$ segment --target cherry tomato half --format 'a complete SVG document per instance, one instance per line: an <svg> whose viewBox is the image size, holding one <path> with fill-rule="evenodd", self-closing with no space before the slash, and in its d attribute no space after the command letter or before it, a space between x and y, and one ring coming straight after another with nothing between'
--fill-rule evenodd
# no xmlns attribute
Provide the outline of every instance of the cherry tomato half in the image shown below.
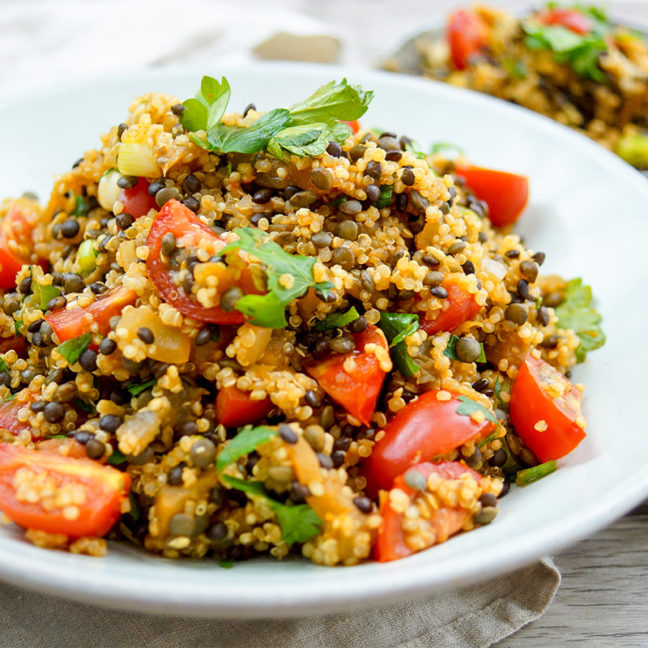
<svg viewBox="0 0 648 648"><path fill-rule="evenodd" d="M374 553L375 559L381 562L386 562L404 558L418 551L443 542L460 530L472 515L471 511L463 508L442 506L436 509L429 509L429 514L424 518L428 526L429 536L424 545L415 549L408 546L403 525L404 514L393 509L389 495L382 500L380 511L382 523L379 528ZM426 480L430 475L435 473L444 480L450 481L459 479L467 473L479 484L482 476L459 462L447 462L436 464L424 462L411 467L407 470L418 471ZM405 474L395 477L393 487L412 497L417 492L406 483Z"/></svg>
<svg viewBox="0 0 648 648"><path fill-rule="evenodd" d="M459 414L457 410L462 403L454 394L445 400L450 392L434 390L424 393L397 413L387 424L384 436L374 445L372 453L365 463L364 474L367 479L367 491L372 495L376 495L379 489L389 489L397 476L418 463L432 460L449 452L469 441L484 438L495 429L496 425L488 419L476 423L470 415Z"/></svg>
<svg viewBox="0 0 648 648"><path fill-rule="evenodd" d="M261 400L252 400L250 397L250 392L245 392L234 386L221 388L218 393L216 400L216 421L227 427L240 427L245 425L254 423L264 418L269 413L272 408L272 404L270 398L266 398Z"/></svg>
<svg viewBox="0 0 648 648"><path fill-rule="evenodd" d="M510 405L510 416L516 432L540 462L558 459L568 454L585 438L585 421L581 414L582 393L572 385L570 381L548 363L529 354L520 368L512 386Z"/></svg>
<svg viewBox="0 0 648 648"><path fill-rule="evenodd" d="M24 264L30 263L29 255L22 254L21 250L30 252L33 247L32 233L38 218L36 211L31 211L23 205L13 204L0 223L0 288L6 291L14 289L16 282L16 275Z"/></svg>
<svg viewBox="0 0 648 648"><path fill-rule="evenodd" d="M444 309L432 319L428 319L425 315L420 316L420 326L429 336L444 331L453 331L465 322L477 315L481 308L475 300L474 295L463 286L464 275L448 274L440 284L447 290L448 296L444 301Z"/></svg>
<svg viewBox="0 0 648 648"><path fill-rule="evenodd" d="M456 69L463 70L469 66L472 58L486 50L489 44L489 28L485 21L475 12L464 9L459 9L450 15L446 29L446 36L450 49L452 61Z"/></svg>
<svg viewBox="0 0 648 648"><path fill-rule="evenodd" d="M577 10L557 7L536 14L535 17L538 21L546 25L560 25L580 35L584 35L592 31L594 25L592 21L589 17Z"/></svg>
<svg viewBox="0 0 648 648"><path fill-rule="evenodd" d="M64 456L58 452L38 451L2 442L0 446L0 509L14 522L24 528L41 530L49 533L64 534L69 537L104 536L119 518L122 503L128 495L130 484L130 477L114 468L102 465L89 459L78 459ZM53 493L69 487L74 487L75 499L64 506L57 503ZM19 485L24 484L25 491L31 491L30 483L45 485L42 489L33 491L41 496L34 502L31 496L27 498Z"/></svg>
<svg viewBox="0 0 648 648"><path fill-rule="evenodd" d="M373 351L365 351L366 346L371 344L388 351L388 345L384 333L377 326L369 325L363 332L354 334L355 350L348 353L331 355L327 359L307 365L305 369L319 384L323 390L363 424L370 425L380 391L386 374Z"/></svg>
<svg viewBox="0 0 648 648"><path fill-rule="evenodd" d="M144 178L140 178L135 186L129 189L122 189L119 194L118 199L124 206L124 212L130 215L135 219L147 214L152 209L157 210L157 205L154 198L148 192L149 184Z"/></svg>
<svg viewBox="0 0 648 648"><path fill-rule="evenodd" d="M507 172L472 166L458 166L455 172L464 178L468 187L476 194L479 199L485 201L489 208L489 218L492 224L498 227L513 224L518 220L528 201L529 195L529 182L528 177Z"/></svg>
<svg viewBox="0 0 648 648"><path fill-rule="evenodd" d="M32 429L28 422L18 420L18 412L23 408L28 407L36 400L36 395L31 390L25 389L20 392L21 398L15 398L11 400L0 402L0 430L5 430L9 433L11 437L16 437L22 432L26 430L30 431L33 439L39 438L36 430Z"/></svg>

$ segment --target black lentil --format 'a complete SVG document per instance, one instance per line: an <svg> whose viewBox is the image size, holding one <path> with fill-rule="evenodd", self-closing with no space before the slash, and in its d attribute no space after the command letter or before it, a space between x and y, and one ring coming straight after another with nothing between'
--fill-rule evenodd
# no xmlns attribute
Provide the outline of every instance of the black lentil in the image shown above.
<svg viewBox="0 0 648 648"><path fill-rule="evenodd" d="M216 457L216 446L209 438L203 438L195 441L191 447L189 455L195 466L202 468L206 468L213 464Z"/></svg>
<svg viewBox="0 0 648 648"><path fill-rule="evenodd" d="M329 191L333 185L335 176L332 170L325 168L319 167L311 170L311 180L314 186L323 191Z"/></svg>
<svg viewBox="0 0 648 648"><path fill-rule="evenodd" d="M511 249L506 252L505 255L508 258L514 259L519 257L520 255L520 251L516 249Z"/></svg>
<svg viewBox="0 0 648 648"><path fill-rule="evenodd" d="M193 435L198 433L198 427L195 421L188 421L183 423L180 429L182 436L188 436Z"/></svg>
<svg viewBox="0 0 648 648"><path fill-rule="evenodd" d="M117 184L120 188L125 189L131 189L135 187L138 182L139 178L136 176L132 176L122 175L117 179Z"/></svg>
<svg viewBox="0 0 648 648"><path fill-rule="evenodd" d="M47 403L43 409L43 413L47 421L54 423L59 421L63 419L65 414L65 408L61 403L54 401L51 402Z"/></svg>
<svg viewBox="0 0 648 648"><path fill-rule="evenodd" d="M333 469L334 465L331 457L321 452L316 452L317 456L320 466L326 469Z"/></svg>
<svg viewBox="0 0 648 648"><path fill-rule="evenodd" d="M346 200L339 205L339 210L343 213L349 215L356 215L362 211L362 204L357 200Z"/></svg>
<svg viewBox="0 0 648 648"><path fill-rule="evenodd" d="M192 194L198 192L201 188L201 183L199 179L193 174L189 174L182 182L182 186L185 192Z"/></svg>
<svg viewBox="0 0 648 648"><path fill-rule="evenodd" d="M330 156L335 157L341 157L343 152L341 146L337 142L333 141L329 141L327 146L326 151Z"/></svg>
<svg viewBox="0 0 648 648"><path fill-rule="evenodd" d="M47 306L46 305L47 310L55 310L60 309L65 307L67 302L64 296L58 296L48 301Z"/></svg>
<svg viewBox="0 0 648 648"><path fill-rule="evenodd" d="M106 447L104 443L95 438L91 438L85 445L86 454L90 459L94 459L96 460L100 459L104 456L106 451Z"/></svg>
<svg viewBox="0 0 648 648"><path fill-rule="evenodd" d="M358 226L356 222L351 220L345 220L338 224L337 231L337 235L341 238L351 241L355 241L358 236Z"/></svg>
<svg viewBox="0 0 648 648"><path fill-rule="evenodd" d="M106 414L100 418L99 423L100 429L104 430L110 433L115 433L122 423L122 419L120 416L113 414Z"/></svg>
<svg viewBox="0 0 648 648"><path fill-rule="evenodd" d="M526 322L528 318L528 313L526 308L523 304L517 303L512 303L507 306L505 310L505 316L506 320L510 321L520 326Z"/></svg>
<svg viewBox="0 0 648 648"><path fill-rule="evenodd" d="M435 297L442 299L446 299L448 296L448 292L444 287L440 286L436 286L432 288L431 287L430 293Z"/></svg>
<svg viewBox="0 0 648 648"><path fill-rule="evenodd" d="M287 424L280 424L278 427L278 432L280 437L287 443L292 445L298 442L298 437L295 431Z"/></svg>
<svg viewBox="0 0 648 648"><path fill-rule="evenodd" d="M159 190L155 195L155 201L158 207L161 208L170 200L180 198L180 194L179 190L175 187L166 187Z"/></svg>
<svg viewBox="0 0 648 648"><path fill-rule="evenodd" d="M320 248L324 248L330 246L333 240L333 235L329 232L321 231L316 233L311 237L311 241L315 247Z"/></svg>
<svg viewBox="0 0 648 648"><path fill-rule="evenodd" d="M371 512L373 508L373 505L371 501L368 497L356 497L353 501L354 505L363 513L367 514Z"/></svg>
<svg viewBox="0 0 648 648"><path fill-rule="evenodd" d="M455 348L455 352L460 361L465 362L476 362L482 354L482 348L479 342L473 338L469 337L462 337L457 342Z"/></svg>
<svg viewBox="0 0 648 648"><path fill-rule="evenodd" d="M401 176L401 180L406 186L410 186L414 185L416 179L411 167L404 167Z"/></svg>
<svg viewBox="0 0 648 648"><path fill-rule="evenodd" d="M546 253L539 251L541 252L536 252L533 256L533 258L538 265L541 266L544 262L546 257Z"/></svg>
<svg viewBox="0 0 648 648"><path fill-rule="evenodd" d="M537 264L530 261L525 260L520 263L520 271L525 277L529 283L534 283L537 278L539 269Z"/></svg>
<svg viewBox="0 0 648 648"><path fill-rule="evenodd" d="M462 269L466 275L473 274L475 273L475 267L472 261L469 260L462 264Z"/></svg>
<svg viewBox="0 0 648 648"><path fill-rule="evenodd" d="M220 303L220 307L224 310L228 312L232 312L235 308L235 304L244 296L243 291L238 286L233 286L224 293L221 298Z"/></svg>
<svg viewBox="0 0 648 648"><path fill-rule="evenodd" d="M489 383L489 381L485 378L481 378L477 380L471 385L474 390L478 392L482 392L488 387Z"/></svg>
<svg viewBox="0 0 648 648"><path fill-rule="evenodd" d="M331 350L335 353L343 354L351 352L355 349L355 345L354 341L350 338L346 336L340 336L329 341L329 346Z"/></svg>
<svg viewBox="0 0 648 648"><path fill-rule="evenodd" d="M315 391L311 390L307 390L305 394L305 400L308 405L314 408L320 407L322 403L322 399Z"/></svg>
<svg viewBox="0 0 648 648"><path fill-rule="evenodd" d="M88 349L83 352L79 359L79 363L83 369L89 372L95 371L97 367L97 354L93 349Z"/></svg>
<svg viewBox="0 0 648 648"><path fill-rule="evenodd" d="M359 333L363 331L367 328L368 324L367 319L363 316L361 316L351 322L348 326L349 330L355 333Z"/></svg>
<svg viewBox="0 0 648 648"><path fill-rule="evenodd" d="M382 171L382 166L380 162L373 160L368 163L365 171L365 175L369 176L377 180L381 175Z"/></svg>
<svg viewBox="0 0 648 648"><path fill-rule="evenodd" d="M352 251L348 246L342 245L334 250L332 256L332 263L337 264L347 269L353 266L355 262L355 257Z"/></svg>
<svg viewBox="0 0 648 648"><path fill-rule="evenodd" d="M524 279L520 279L517 284L517 292L521 299L526 300L529 296L529 283Z"/></svg>
<svg viewBox="0 0 648 648"><path fill-rule="evenodd" d="M167 479L167 483L172 486L177 486L183 484L182 474L184 466L180 464L171 469L168 475Z"/></svg>
<svg viewBox="0 0 648 648"><path fill-rule="evenodd" d="M202 346L206 344L211 338L211 331L207 328L203 328L197 334L194 342L196 346Z"/></svg>
<svg viewBox="0 0 648 648"><path fill-rule="evenodd" d="M126 212L122 212L115 217L115 221L118 227L123 230L128 229L132 225L134 220L132 216Z"/></svg>
<svg viewBox="0 0 648 648"><path fill-rule="evenodd" d="M497 449L499 450L495 451L489 462L492 466L499 467L503 466L506 462L507 456L506 452L502 449Z"/></svg>
<svg viewBox="0 0 648 648"><path fill-rule="evenodd" d="M142 341L146 344L153 344L155 340L153 332L147 327L140 327L137 332L137 335L141 341Z"/></svg>
<svg viewBox="0 0 648 648"><path fill-rule="evenodd" d="M541 306L537 312L537 319L539 323L543 326L547 326L550 322L550 317L548 309L545 306Z"/></svg>

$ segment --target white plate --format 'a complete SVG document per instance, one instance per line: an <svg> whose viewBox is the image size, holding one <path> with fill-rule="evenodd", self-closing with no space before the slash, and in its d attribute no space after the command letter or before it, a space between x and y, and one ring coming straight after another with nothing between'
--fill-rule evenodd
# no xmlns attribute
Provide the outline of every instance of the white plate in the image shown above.
<svg viewBox="0 0 648 648"><path fill-rule="evenodd" d="M607 345L575 370L575 379L587 384L584 408L590 423L588 439L550 476L527 489L516 489L502 501L501 512L494 523L406 559L387 564L369 563L350 568L322 568L301 560L283 561L255 560L224 569L213 562L166 561L125 546L112 546L105 560L41 550L23 541L13 529L0 529L0 577L18 584L80 600L121 608L215 617L288 616L346 610L384 603L486 579L557 550L597 530L629 510L648 494L648 426L645 412L646 394L646 243L648 239L648 184L637 172L594 143L538 115L485 96L426 81L373 72L345 70L349 79L375 90L376 97L363 123L409 135L425 145L440 140L461 144L477 163L529 174L533 196L519 227L531 248L548 253L543 272L557 272L569 277L581 276L594 287L608 337ZM97 147L99 133L122 121L131 98L148 91L170 92L186 99L199 87L201 73L226 74L233 88L232 107L240 109L252 100L263 110L290 104L307 96L314 88L344 73L336 68L278 64L235 69L198 69L142 73L111 81L90 83L40 96L21 97L0 107L1 159L0 196L16 195L26 189L37 189L45 197L54 173L68 168L86 148Z"/></svg>

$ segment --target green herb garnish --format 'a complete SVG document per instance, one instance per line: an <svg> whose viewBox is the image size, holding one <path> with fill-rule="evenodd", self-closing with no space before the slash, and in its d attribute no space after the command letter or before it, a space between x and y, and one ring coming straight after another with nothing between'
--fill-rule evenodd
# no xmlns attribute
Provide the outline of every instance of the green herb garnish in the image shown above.
<svg viewBox="0 0 648 648"><path fill-rule="evenodd" d="M526 79L528 75L526 67L522 61L513 59L508 57L502 58L502 65L509 75L515 78L520 79Z"/></svg>
<svg viewBox="0 0 648 648"><path fill-rule="evenodd" d="M554 52L554 57L557 62L570 64L574 71L581 76L600 82L605 81L605 76L598 64L599 56L607 51L606 36L610 30L605 22L590 14L593 26L591 31L583 35L577 33L561 25L545 25L532 19L527 20L522 23L522 28L526 34L525 45L530 49L534 50L547 49Z"/></svg>
<svg viewBox="0 0 648 648"><path fill-rule="evenodd" d="M107 462L112 465L120 465L126 461L126 457L119 449L115 448L110 456L108 457Z"/></svg>
<svg viewBox="0 0 648 648"><path fill-rule="evenodd" d="M218 563L221 568L223 568L228 569L233 567L233 561L229 560L222 560Z"/></svg>
<svg viewBox="0 0 648 648"><path fill-rule="evenodd" d="M80 410L93 414L97 411L93 404L83 400L77 397L75 400L75 404Z"/></svg>
<svg viewBox="0 0 648 648"><path fill-rule="evenodd" d="M132 383L126 386L126 388L133 397L137 396L148 389L156 384L156 379L151 379L143 383Z"/></svg>
<svg viewBox="0 0 648 648"><path fill-rule="evenodd" d="M81 356L89 347L93 336L90 332L85 334L69 339L56 347L58 351L68 362L71 365L78 361Z"/></svg>
<svg viewBox="0 0 648 648"><path fill-rule="evenodd" d="M223 474L222 479L227 486L244 492L249 495L264 498L275 513L282 530L283 539L288 544L305 542L316 536L320 532L322 521L316 513L306 504L290 506L281 503L271 498L266 491L262 483L257 481L247 481Z"/></svg>
<svg viewBox="0 0 648 648"><path fill-rule="evenodd" d="M5 358L0 358L0 373L5 372L9 373L9 368L4 359Z"/></svg>
<svg viewBox="0 0 648 648"><path fill-rule="evenodd" d="M377 202L377 207L382 208L390 206L392 201L393 193L393 185L382 185L380 188L380 194L379 198Z"/></svg>
<svg viewBox="0 0 648 648"><path fill-rule="evenodd" d="M14 321L14 328L15 334L17 337L20 333L20 329L23 324L23 320L19 319Z"/></svg>
<svg viewBox="0 0 648 648"><path fill-rule="evenodd" d="M391 313L383 312L380 316L380 320L378 324L385 334L390 345L390 352L392 360L397 368L404 377L408 378L415 374L421 368L412 360L405 343L404 339L418 330L418 315L414 314L400 313Z"/></svg>
<svg viewBox="0 0 648 648"><path fill-rule="evenodd" d="M89 211L89 203L86 198L80 195L75 195L75 206L73 210L70 215L73 217L78 217L87 215Z"/></svg>
<svg viewBox="0 0 648 648"><path fill-rule="evenodd" d="M329 282L316 283L313 277L313 268L316 262L315 257L288 254L274 241L263 241L267 236L264 232L248 228L240 228L233 231L240 237L222 249L220 253L225 254L242 250L259 259L265 266L268 292L264 295L246 295L237 301L235 305L236 309L248 316L250 322L254 325L270 328L283 328L288 325L284 314L286 306L295 299L301 296L311 287L317 290L328 290L334 286Z"/></svg>
<svg viewBox="0 0 648 648"><path fill-rule="evenodd" d="M445 356L457 361L464 362L456 355L456 348L457 342L462 338L452 334L444 351ZM482 363L486 362L486 358L483 343L480 343L481 352L479 357L475 362Z"/></svg>
<svg viewBox="0 0 648 648"><path fill-rule="evenodd" d="M600 325L602 317L591 305L593 297L591 287L583 284L581 277L568 281L564 294L564 300L555 310L559 327L565 329L572 329L579 337L580 343L575 352L578 362L584 362L587 352L600 348L605 344L606 337Z"/></svg>
<svg viewBox="0 0 648 648"><path fill-rule="evenodd" d="M524 486L534 482L557 470L557 464L555 460L552 460L527 469L521 470L517 472L515 481L518 486Z"/></svg>
<svg viewBox="0 0 648 648"><path fill-rule="evenodd" d="M492 412L480 404L466 396L461 395L456 398L461 402L456 411L460 415L470 416L475 412L482 412L487 420L499 425L499 422Z"/></svg>
<svg viewBox="0 0 648 648"><path fill-rule="evenodd" d="M323 331L335 328L341 328L345 326L359 318L359 314L355 307L350 307L348 311L344 312L331 313L326 316L325 319L317 323L313 328L316 331Z"/></svg>
<svg viewBox="0 0 648 648"><path fill-rule="evenodd" d="M432 154L437 154L441 153L445 154L449 153L458 154L464 154L464 149L458 145L453 143L444 141L440 141L435 143L431 145L430 152Z"/></svg>
<svg viewBox="0 0 648 648"><path fill-rule="evenodd" d="M342 122L358 119L365 113L373 97L373 92L365 92L358 86L349 85L345 78L340 82L333 81L321 87L307 99L289 109L279 108L269 111L248 127L228 126L220 122L230 98L230 87L225 77L219 82L205 75L202 80L200 91L195 98L184 101L185 110L180 117L182 125L190 132L193 141L203 148L218 153L252 153L265 150L282 160L286 154L301 156L314 156L323 154L330 140L342 143L350 136L350 128ZM205 137L194 135L198 131L205 131Z"/></svg>
<svg viewBox="0 0 648 648"><path fill-rule="evenodd" d="M252 452L260 445L267 442L272 438L277 435L277 429L273 427L265 426L242 428L235 437L228 442L218 456L216 466L218 471L222 471L226 467L240 458Z"/></svg>
<svg viewBox="0 0 648 648"><path fill-rule="evenodd" d="M34 284L32 290L36 307L43 311L47 310L47 306L50 300L60 295L60 290L58 287L51 285Z"/></svg>
<svg viewBox="0 0 648 648"><path fill-rule="evenodd" d="M130 510L128 514L131 519L136 522L140 519L141 515L137 501L136 495L133 491L129 491L129 498ZM110 464L110 457L108 461Z"/></svg>

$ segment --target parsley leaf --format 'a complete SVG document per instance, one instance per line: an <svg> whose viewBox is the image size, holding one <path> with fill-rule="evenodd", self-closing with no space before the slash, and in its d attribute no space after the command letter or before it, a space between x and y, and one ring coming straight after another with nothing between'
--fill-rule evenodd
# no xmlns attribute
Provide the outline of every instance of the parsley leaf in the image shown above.
<svg viewBox="0 0 648 648"><path fill-rule="evenodd" d="M457 408L457 413L461 415L470 416L475 412L482 412L487 420L499 425L499 422L492 412L480 404L468 397L463 395L461 395L456 398L462 403Z"/></svg>
<svg viewBox="0 0 648 648"><path fill-rule="evenodd" d="M5 372L9 373L9 368L4 359L5 358L0 358L0 373Z"/></svg>
<svg viewBox="0 0 648 648"><path fill-rule="evenodd" d="M19 319L14 321L14 331L16 336L20 335L20 329L23 324L23 319Z"/></svg>
<svg viewBox="0 0 648 648"><path fill-rule="evenodd" d="M113 465L120 465L126 461L126 457L119 449L115 448L107 460L107 463Z"/></svg>
<svg viewBox="0 0 648 648"><path fill-rule="evenodd" d="M325 319L317 323L313 328L316 331L323 331L335 328L341 328L359 318L359 315L355 307L351 307L348 311L344 312L331 313L327 315Z"/></svg>
<svg viewBox="0 0 648 648"><path fill-rule="evenodd" d="M456 355L456 346L461 337L452 334L444 351L445 356L457 361L464 362ZM481 350L480 355L476 362L482 363L486 362L486 358L483 343L480 343L480 348Z"/></svg>
<svg viewBox="0 0 648 648"><path fill-rule="evenodd" d="M569 280L564 295L564 300L555 310L558 321L558 327L566 329L572 329L580 339L580 343L576 351L576 357L579 362L585 361L587 352L600 348L605 344L606 337L600 325L602 317L595 309L591 307L592 295L591 287L583 284L581 278Z"/></svg>
<svg viewBox="0 0 648 648"><path fill-rule="evenodd" d="M58 351L69 363L71 365L78 361L82 354L89 348L92 338L92 333L87 333L67 340L56 347Z"/></svg>
<svg viewBox="0 0 648 648"><path fill-rule="evenodd" d="M606 30L599 25L587 34L580 35L561 25L545 25L533 20L527 20L522 23L522 28L527 35L525 39L525 45L531 50L548 49L555 53L554 57L557 62L570 64L577 74L598 82L604 81L606 77L598 65L599 56L607 50L607 45L605 40Z"/></svg>
<svg viewBox="0 0 648 648"><path fill-rule="evenodd" d="M143 383L132 383L126 386L126 387L130 394L134 397L138 396L140 394L156 384L156 379L151 379Z"/></svg>
<svg viewBox="0 0 648 648"><path fill-rule="evenodd" d="M304 101L292 107L290 112L293 119L300 122L323 122L328 123L336 120L351 121L360 118L366 111L374 95L373 91L364 91L359 85L349 85L345 78L340 82L332 81L322 86Z"/></svg>
<svg viewBox="0 0 648 648"><path fill-rule="evenodd" d="M392 313L382 312L378 324L385 334L390 345L390 353L392 360L397 368L405 378L409 378L419 370L419 366L412 360L404 340L418 329L418 315L414 314L400 313Z"/></svg>
<svg viewBox="0 0 648 648"><path fill-rule="evenodd" d="M47 310L47 305L51 299L59 296L60 290L58 287L51 285L34 284L32 290L36 307L43 311Z"/></svg>
<svg viewBox="0 0 648 648"><path fill-rule="evenodd" d="M284 310L288 304L305 293L311 287L322 289L329 289L333 286L328 282L317 284L313 277L313 268L316 262L314 257L287 254L279 245L272 241L261 242L267 235L263 232L249 228L240 228L233 231L240 237L221 250L221 255L242 250L255 257L265 265L268 291L265 295L246 295L236 302L235 307L250 318L250 322L255 325L270 328L282 328L287 326Z"/></svg>
<svg viewBox="0 0 648 648"><path fill-rule="evenodd" d="M92 403L89 403L77 397L75 400L75 405L80 409L88 413L94 414L96 411L96 409Z"/></svg>
<svg viewBox="0 0 648 648"><path fill-rule="evenodd" d="M283 161L285 152L300 156L315 156L320 155L325 152L329 142L329 132L326 124L320 123L315 124L295 126L283 129L272 138L267 145L268 152Z"/></svg>
<svg viewBox="0 0 648 648"><path fill-rule="evenodd" d="M287 109L275 109L263 115L251 126L244 128L226 125L219 123L209 130L207 134L207 141L213 151L223 153L253 153L265 149L273 136L283 128L290 120L290 115Z"/></svg>
<svg viewBox="0 0 648 648"><path fill-rule="evenodd" d="M183 102L185 109L180 117L181 123L185 129L189 131L208 130L219 123L229 102L231 91L228 81L223 77L220 82L210 76L203 76L201 83L201 88L194 99L189 99Z"/></svg>
<svg viewBox="0 0 648 648"><path fill-rule="evenodd" d="M75 207L69 216L76 217L84 216L88 214L90 205L87 199L81 195L75 195Z"/></svg>
<svg viewBox="0 0 648 648"><path fill-rule="evenodd" d="M222 471L226 467L237 460L253 451L260 445L268 441L277 434L277 429L269 426L260 426L252 428L245 428L239 431L237 435L229 441L220 453L218 457L216 466L218 471Z"/></svg>
<svg viewBox="0 0 648 648"><path fill-rule="evenodd" d="M249 495L265 498L271 508L275 513L282 530L283 539L288 544L305 542L316 536L320 532L322 521L316 513L306 504L289 506L272 499L267 493L262 483L257 481L247 481L223 474L222 481L228 486L244 492Z"/></svg>

